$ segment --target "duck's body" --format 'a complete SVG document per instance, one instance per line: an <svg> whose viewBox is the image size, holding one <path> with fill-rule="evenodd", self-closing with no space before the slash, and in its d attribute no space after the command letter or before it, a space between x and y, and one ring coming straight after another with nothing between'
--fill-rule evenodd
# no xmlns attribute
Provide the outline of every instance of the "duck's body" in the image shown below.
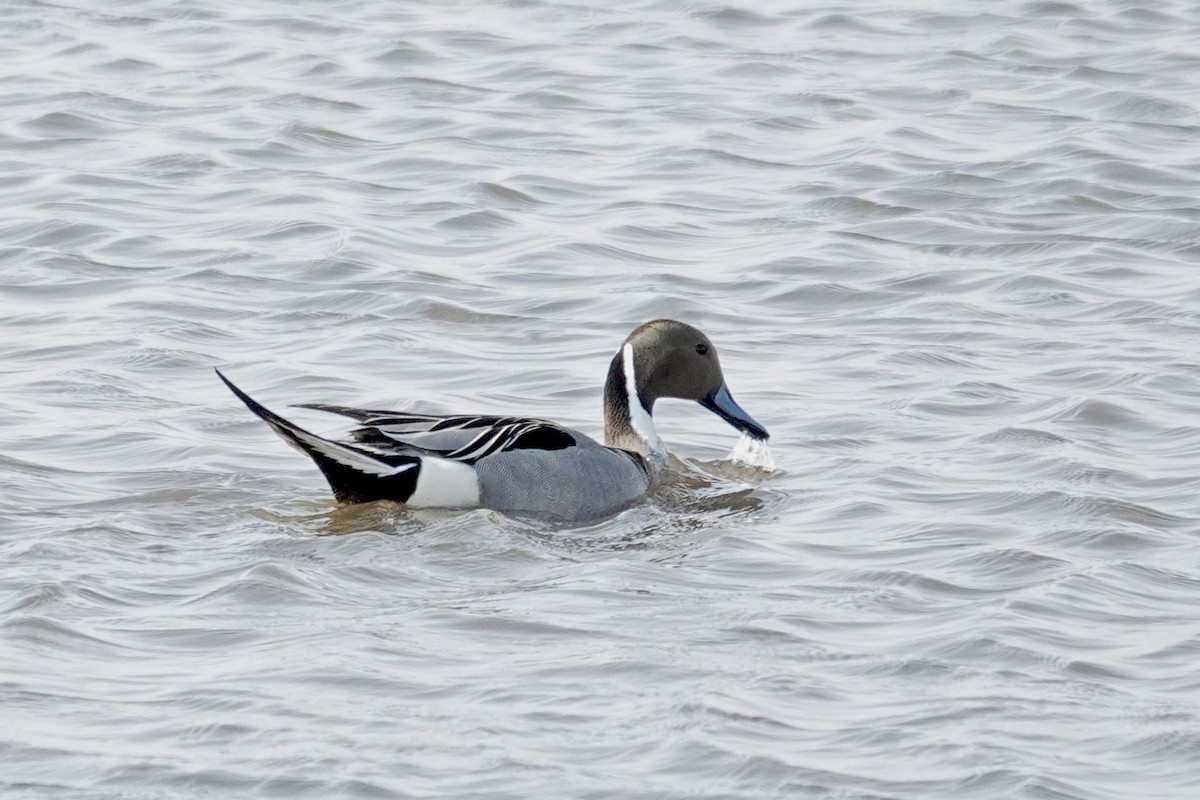
<svg viewBox="0 0 1200 800"><path fill-rule="evenodd" d="M768 433L734 403L725 386L714 347L701 332L682 323L659 319L634 330L612 362L605 388L606 444L602 444L578 431L539 419L487 416L437 416L317 404L303 406L346 416L360 423L347 441L334 441L311 433L260 405L217 372L230 389L290 444L311 457L326 476L337 500L350 503L387 499L417 507L475 508L546 514L573 520L587 520L612 514L646 494L665 462L665 451L654 429L651 412L658 397L680 397L697 400L738 428L764 440Z"/></svg>

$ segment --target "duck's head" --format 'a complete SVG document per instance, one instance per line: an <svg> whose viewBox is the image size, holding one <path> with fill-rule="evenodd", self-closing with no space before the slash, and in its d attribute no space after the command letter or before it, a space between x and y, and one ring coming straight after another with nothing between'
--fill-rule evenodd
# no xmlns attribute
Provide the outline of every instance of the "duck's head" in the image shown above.
<svg viewBox="0 0 1200 800"><path fill-rule="evenodd" d="M640 438L646 440L652 450L659 446L650 418L655 402L664 397L694 400L715 413L735 428L759 440L767 440L769 433L733 400L725 381L716 348L705 334L690 325L672 320L655 320L639 327L628 336L610 367L609 384L606 388L606 405L623 404L626 399L630 423ZM609 439L614 438L610 426Z"/></svg>

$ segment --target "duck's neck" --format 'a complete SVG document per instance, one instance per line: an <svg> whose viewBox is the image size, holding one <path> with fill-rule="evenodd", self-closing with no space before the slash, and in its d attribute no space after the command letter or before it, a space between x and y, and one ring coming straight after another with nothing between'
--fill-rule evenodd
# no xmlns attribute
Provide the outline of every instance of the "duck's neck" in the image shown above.
<svg viewBox="0 0 1200 800"><path fill-rule="evenodd" d="M665 460L665 447L657 434L652 417L653 398L647 403L638 392L632 344L626 343L611 362L604 393L605 417L605 442L607 446L630 450L657 461Z"/></svg>

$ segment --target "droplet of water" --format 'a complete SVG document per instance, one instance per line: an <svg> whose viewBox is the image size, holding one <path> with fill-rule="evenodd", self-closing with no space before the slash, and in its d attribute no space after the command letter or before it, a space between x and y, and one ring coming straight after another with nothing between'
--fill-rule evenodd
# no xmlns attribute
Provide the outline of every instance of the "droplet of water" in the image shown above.
<svg viewBox="0 0 1200 800"><path fill-rule="evenodd" d="M757 468L766 471L774 471L775 465L769 446L766 441L743 434L731 452L730 458L733 462Z"/></svg>

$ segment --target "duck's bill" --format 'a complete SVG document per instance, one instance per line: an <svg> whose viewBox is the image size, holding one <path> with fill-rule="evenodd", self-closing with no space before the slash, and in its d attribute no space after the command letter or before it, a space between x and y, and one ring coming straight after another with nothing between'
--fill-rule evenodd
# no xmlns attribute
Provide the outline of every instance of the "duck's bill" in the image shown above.
<svg viewBox="0 0 1200 800"><path fill-rule="evenodd" d="M722 384L720 388L700 401L701 405L715 413L735 428L759 440L765 440L769 438L769 433L734 401L726 386Z"/></svg>

